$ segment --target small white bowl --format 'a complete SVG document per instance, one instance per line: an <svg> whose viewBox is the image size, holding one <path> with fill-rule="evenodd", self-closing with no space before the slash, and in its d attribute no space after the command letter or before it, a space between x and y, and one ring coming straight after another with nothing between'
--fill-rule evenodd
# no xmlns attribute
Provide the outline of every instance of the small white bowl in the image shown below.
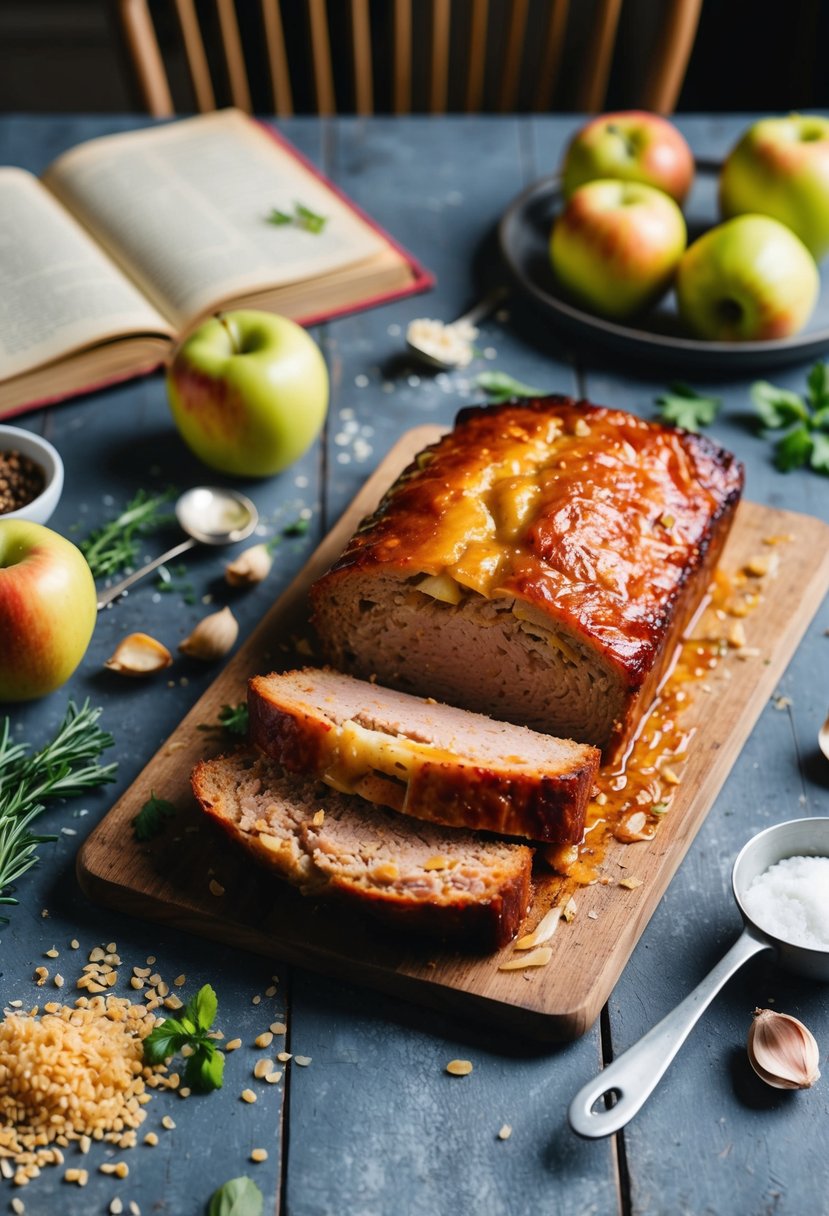
<svg viewBox="0 0 829 1216"><path fill-rule="evenodd" d="M39 465L44 474L45 486L40 495L28 504L13 511L0 513L0 520L17 519L43 524L49 520L58 504L62 492L64 480L64 467L60 455L51 443L34 433L19 427L0 425L0 452L16 451Z"/></svg>

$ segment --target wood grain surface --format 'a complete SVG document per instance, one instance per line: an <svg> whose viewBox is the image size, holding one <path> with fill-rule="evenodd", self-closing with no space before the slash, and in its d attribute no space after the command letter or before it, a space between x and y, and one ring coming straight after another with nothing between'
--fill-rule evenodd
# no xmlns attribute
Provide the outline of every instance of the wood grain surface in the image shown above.
<svg viewBox="0 0 829 1216"><path fill-rule="evenodd" d="M764 550L765 537L787 535L790 539L775 548L781 561L776 575L766 581L761 605L746 621L747 657L728 656L695 692L682 722L695 733L671 809L651 842L610 844L601 869L612 881L580 889L577 916L555 935L551 964L536 971L499 971L513 948L485 958L467 956L400 937L342 908L306 899L231 853L210 825L202 824L189 790L189 773L200 756L215 750L203 728L216 721L221 706L243 700L248 675L309 661L295 644L307 634L307 588L338 554L356 526L415 453L439 436L442 428L427 426L408 431L397 443L299 575L88 840L78 856L78 878L89 897L133 914L158 920L261 953L371 985L398 996L499 1025L538 1040L564 1040L577 1037L592 1025L728 774L756 720L829 587L829 528L817 519L747 502L741 506L721 564L726 571L739 569ZM181 809L175 826L147 846L136 841L130 824L152 790ZM526 923L535 924L557 896L562 880L536 865L534 903ZM618 886L623 876L642 880L635 891ZM225 890L222 896L209 893L211 878Z"/></svg>

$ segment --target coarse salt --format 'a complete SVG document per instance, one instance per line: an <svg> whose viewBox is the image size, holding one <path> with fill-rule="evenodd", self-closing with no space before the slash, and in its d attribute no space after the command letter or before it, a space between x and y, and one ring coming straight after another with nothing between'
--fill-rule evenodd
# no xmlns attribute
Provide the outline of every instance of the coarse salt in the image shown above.
<svg viewBox="0 0 829 1216"><path fill-rule="evenodd" d="M829 949L829 856L798 856L781 860L754 879L745 892L742 902L749 916L764 931L793 945L816 949Z"/></svg>

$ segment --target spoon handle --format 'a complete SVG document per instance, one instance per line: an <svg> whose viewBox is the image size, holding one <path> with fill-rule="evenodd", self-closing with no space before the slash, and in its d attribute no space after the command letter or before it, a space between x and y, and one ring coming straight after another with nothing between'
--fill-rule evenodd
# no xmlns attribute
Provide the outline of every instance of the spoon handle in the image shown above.
<svg viewBox="0 0 829 1216"><path fill-rule="evenodd" d="M775 948L747 926L742 934L722 959L680 1004L636 1043L580 1090L571 1103L568 1114L571 1128L585 1138L599 1138L619 1131L636 1115L656 1086L702 1014L723 986L742 965L757 953ZM617 1097L614 1105L593 1110L594 1103L609 1093Z"/></svg>
<svg viewBox="0 0 829 1216"><path fill-rule="evenodd" d="M510 289L502 285L491 290L475 305L471 309L456 320L453 324L464 322L473 325L490 315L507 297Z"/></svg>
<svg viewBox="0 0 829 1216"><path fill-rule="evenodd" d="M169 561L192 549L197 543L194 538L189 538L179 544L137 570L133 572L117 583L100 594L96 605L99 611L116 599L127 589L150 572Z"/></svg>

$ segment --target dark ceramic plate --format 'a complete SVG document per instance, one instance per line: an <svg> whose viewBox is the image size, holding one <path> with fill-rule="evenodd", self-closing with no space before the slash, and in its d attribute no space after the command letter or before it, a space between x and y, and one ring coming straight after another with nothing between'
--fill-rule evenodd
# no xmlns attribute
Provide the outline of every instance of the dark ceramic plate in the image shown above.
<svg viewBox="0 0 829 1216"><path fill-rule="evenodd" d="M563 204L558 175L543 178L521 193L504 213L499 226L499 244L509 272L518 288L549 314L561 332L582 343L599 344L609 352L651 363L672 363L703 372L730 374L750 373L762 368L815 359L829 348L829 294L826 271L822 275L822 292L807 328L791 338L765 341L729 343L696 340L681 332L672 293L634 323L624 324L605 320L582 310L567 299L554 277L548 258L548 239L553 220ZM716 187L719 164L703 160L697 164L697 177L685 209L690 241L717 222Z"/></svg>

